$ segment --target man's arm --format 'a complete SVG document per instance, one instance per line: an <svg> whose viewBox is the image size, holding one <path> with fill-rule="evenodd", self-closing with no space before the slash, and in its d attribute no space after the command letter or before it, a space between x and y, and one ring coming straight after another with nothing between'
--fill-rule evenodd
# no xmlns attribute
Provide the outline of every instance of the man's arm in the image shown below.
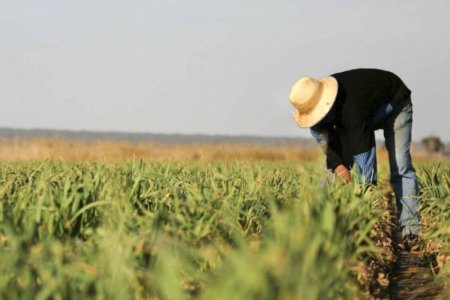
<svg viewBox="0 0 450 300"><path fill-rule="evenodd" d="M353 156L357 168L358 180L360 183L371 184L377 184L377 169L376 152L376 148L374 145L371 149L365 152Z"/></svg>
<svg viewBox="0 0 450 300"><path fill-rule="evenodd" d="M335 135L332 128L323 127L319 127L315 126L310 129L312 135L319 145L326 156L326 160L327 168L336 173L341 179L347 183L351 181L351 176L349 170L344 165L339 149L340 149L339 144Z"/></svg>
<svg viewBox="0 0 450 300"><path fill-rule="evenodd" d="M377 184L377 170L376 151L376 147L372 146L369 150L358 154L353 156L354 161L357 167L358 179L360 183L363 181L367 184ZM371 128L374 129L380 128L383 126L383 122L393 111L393 106L391 102L388 102L377 109L374 114L371 121Z"/></svg>
<svg viewBox="0 0 450 300"><path fill-rule="evenodd" d="M335 135L332 128L324 127L319 127L315 126L315 127L310 128L311 133L314 138L319 145L326 156L327 168L333 171L340 165L344 163L340 153L340 149L339 144Z"/></svg>

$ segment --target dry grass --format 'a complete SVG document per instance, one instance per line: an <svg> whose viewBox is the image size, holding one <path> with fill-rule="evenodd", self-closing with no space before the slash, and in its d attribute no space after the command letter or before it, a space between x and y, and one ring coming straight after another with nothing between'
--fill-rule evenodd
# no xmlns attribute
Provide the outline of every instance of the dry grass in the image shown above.
<svg viewBox="0 0 450 300"><path fill-rule="evenodd" d="M87 141L52 138L38 138L24 139L15 138L11 139L0 139L0 161L30 161L52 159L67 161L97 160L108 161L126 160L135 158L150 161L161 161L166 160L189 161L200 160L204 161L225 160L252 160L285 161L313 160L322 156L318 147L304 147L297 145L264 146L246 143L229 143L209 144L187 143L183 144L167 143L135 143L124 141L108 141L104 140L94 141ZM431 157L425 153L413 152L415 161L445 160L449 157ZM378 161L387 161L387 154L385 149L379 149L378 154Z"/></svg>
<svg viewBox="0 0 450 300"><path fill-rule="evenodd" d="M176 160L183 161L201 160L205 161L222 160L255 160L286 161L309 160L316 159L320 154L316 148L307 149L294 145L275 146L273 147L242 143L200 144L188 143L184 144L156 143L134 143L123 141L87 141L50 138L45 139L0 139L0 161L24 161L54 159L66 161L97 160L110 161L125 160L135 158L151 161Z"/></svg>

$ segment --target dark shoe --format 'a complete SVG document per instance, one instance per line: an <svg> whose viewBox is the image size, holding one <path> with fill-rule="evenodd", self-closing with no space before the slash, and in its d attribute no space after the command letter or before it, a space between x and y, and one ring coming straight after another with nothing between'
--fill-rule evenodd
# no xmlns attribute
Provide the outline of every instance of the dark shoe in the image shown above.
<svg viewBox="0 0 450 300"><path fill-rule="evenodd" d="M409 251L413 251L418 249L419 247L419 236L417 235L412 234L408 234L402 237L402 243L405 250Z"/></svg>

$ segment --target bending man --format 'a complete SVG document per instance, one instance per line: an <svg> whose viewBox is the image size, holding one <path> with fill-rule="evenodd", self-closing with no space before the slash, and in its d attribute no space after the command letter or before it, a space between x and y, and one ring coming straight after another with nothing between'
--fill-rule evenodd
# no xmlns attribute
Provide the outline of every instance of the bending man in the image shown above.
<svg viewBox="0 0 450 300"><path fill-rule="evenodd" d="M334 172L344 181L349 183L352 179L349 170L352 166L356 165L359 183L376 184L377 180L377 166L376 157L375 130L383 129L386 148L389 155L391 178L391 183L395 193L398 207L400 211L400 224L405 243L416 238L420 230L418 213L419 205L417 197L418 193L418 186L416 174L412 164L410 152L412 125L412 113L411 92L399 77L390 72L376 69L356 69L334 74L319 80L308 77L302 77L293 86L290 95L290 101L296 109L294 116L296 122L300 127L309 128L312 134L326 154L327 168Z"/></svg>

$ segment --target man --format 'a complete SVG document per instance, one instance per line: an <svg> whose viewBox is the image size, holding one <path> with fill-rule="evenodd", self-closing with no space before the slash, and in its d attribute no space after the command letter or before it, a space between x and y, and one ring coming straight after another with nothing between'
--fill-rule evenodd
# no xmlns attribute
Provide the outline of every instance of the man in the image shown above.
<svg viewBox="0 0 450 300"><path fill-rule="evenodd" d="M334 74L319 80L308 77L302 77L293 86L290 95L290 101L296 109L294 116L296 123L301 127L310 128L312 134L325 152L327 167L345 182L349 183L352 179L349 170L355 164L359 181L368 184L376 184L377 178L376 147L374 130L383 129L386 147L388 151L392 185L396 196L397 206L401 211L399 224L402 228L402 236L405 244L416 239L420 229L418 212L419 206L417 197L418 193L418 186L416 174L412 164L410 149L412 125L412 113L411 92L399 77L390 72L376 69L356 69Z"/></svg>

